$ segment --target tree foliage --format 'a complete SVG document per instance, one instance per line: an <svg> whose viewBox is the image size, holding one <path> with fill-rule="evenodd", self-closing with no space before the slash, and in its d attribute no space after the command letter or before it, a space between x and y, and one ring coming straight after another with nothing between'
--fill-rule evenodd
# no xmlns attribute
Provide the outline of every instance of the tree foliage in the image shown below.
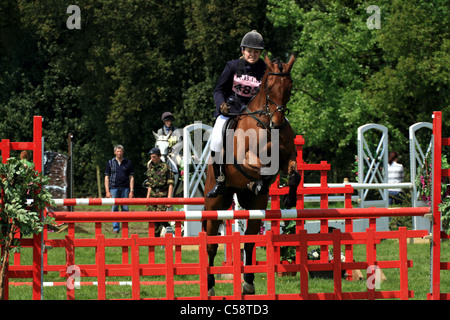
<svg viewBox="0 0 450 320"><path fill-rule="evenodd" d="M408 127L420 121L431 122L432 111L444 110L444 118L450 105L448 89L450 75L448 67L449 17L449 1L437 1L432 3L424 1L378 1L377 5L380 9L380 29L370 29L366 23L372 13L366 13L370 3L363 1L350 2L346 1L314 2L308 5L294 0L274 1L270 1L268 16L274 24L292 30L293 36L293 48L298 58L294 68L295 90L291 104L293 109L292 121L297 132L304 134L307 145L307 155L312 159L329 161L338 171L334 175L340 179L351 170L352 159L356 152L357 128L367 123L378 123L387 126L390 131L390 147L405 155L408 151Z"/></svg>

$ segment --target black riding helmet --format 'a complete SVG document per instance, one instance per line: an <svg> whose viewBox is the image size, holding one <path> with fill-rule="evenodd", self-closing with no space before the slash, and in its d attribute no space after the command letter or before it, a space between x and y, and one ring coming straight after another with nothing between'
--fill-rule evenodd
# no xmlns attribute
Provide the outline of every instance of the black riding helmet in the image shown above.
<svg viewBox="0 0 450 320"><path fill-rule="evenodd" d="M148 153L148 155L157 154L155 155L161 156L161 153L159 148L155 147L151 149Z"/></svg>
<svg viewBox="0 0 450 320"><path fill-rule="evenodd" d="M252 30L252 31L247 33L242 39L240 47L242 48L244 47L263 50L264 48L264 44L263 37L256 30Z"/></svg>
<svg viewBox="0 0 450 320"><path fill-rule="evenodd" d="M171 120L174 121L174 117L172 113L170 112L164 112L161 117L162 122L163 121L167 120Z"/></svg>

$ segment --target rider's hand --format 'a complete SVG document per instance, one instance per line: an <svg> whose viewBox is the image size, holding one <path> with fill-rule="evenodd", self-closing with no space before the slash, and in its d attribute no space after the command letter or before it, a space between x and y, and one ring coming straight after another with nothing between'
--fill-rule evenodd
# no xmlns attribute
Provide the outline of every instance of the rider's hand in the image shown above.
<svg viewBox="0 0 450 320"><path fill-rule="evenodd" d="M220 112L225 116L227 116L230 110L230 106L228 105L224 102L220 105Z"/></svg>

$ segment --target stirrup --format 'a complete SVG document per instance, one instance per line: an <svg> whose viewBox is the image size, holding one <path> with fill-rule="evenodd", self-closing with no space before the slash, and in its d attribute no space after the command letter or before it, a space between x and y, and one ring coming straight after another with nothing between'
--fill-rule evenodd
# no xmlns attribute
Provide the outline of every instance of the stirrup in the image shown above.
<svg viewBox="0 0 450 320"><path fill-rule="evenodd" d="M225 177L224 175L220 175L216 180L216 184L214 186L208 193L206 196L209 198L214 198L221 194L223 194L225 191Z"/></svg>
<svg viewBox="0 0 450 320"><path fill-rule="evenodd" d="M215 198L219 195L224 193L225 189L225 183L223 182L216 182L216 183L212 190L207 193L209 194L205 195L209 198Z"/></svg>

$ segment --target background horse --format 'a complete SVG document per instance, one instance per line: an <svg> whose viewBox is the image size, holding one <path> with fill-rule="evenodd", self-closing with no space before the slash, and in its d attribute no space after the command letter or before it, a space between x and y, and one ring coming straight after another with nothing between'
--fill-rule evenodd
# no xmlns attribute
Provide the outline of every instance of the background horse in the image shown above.
<svg viewBox="0 0 450 320"><path fill-rule="evenodd" d="M256 139L250 135L240 136L236 134L232 137L234 143L233 150L227 150L226 153L233 153L234 160L240 159L242 164L230 164L226 162L224 168L226 179L226 192L215 198L209 198L205 196L205 210L225 210L230 208L235 192L241 207L247 210L267 208L269 187L275 180L280 170L288 175L289 193L284 201L285 207L292 207L296 205L296 191L300 181L300 176L297 171L296 152L294 141L295 136L291 127L285 116L287 109L286 105L290 97L292 86L292 81L290 74L295 58L292 54L288 63L272 62L267 56L263 57L268 67L261 83L260 90L250 102L245 110L238 116L234 132L256 132ZM263 174L263 170L268 167L261 158L261 151L270 153L273 159L274 153L278 153L279 161L276 172L269 176ZM247 272L244 276L243 294L254 294L255 290L253 282L255 275ZM205 222L207 235L217 235L221 221L209 220ZM246 235L256 235L260 229L261 220L248 220ZM207 179L205 187L205 195L215 184L215 178L211 163L208 167ZM245 243L245 265L251 265L254 243ZM209 265L213 266L218 244L209 244L207 249L209 258ZM214 295L214 275L208 275L208 291L210 295ZM278 141L273 140L275 129L279 135ZM257 147L259 154L255 154L255 142ZM264 145L260 145L259 141L267 141Z"/></svg>
<svg viewBox="0 0 450 320"><path fill-rule="evenodd" d="M179 149L178 146L181 142L179 142L172 148L169 141L171 134L167 135L159 135L153 131L153 134L156 140L155 147L159 148L161 153L161 161L168 163L171 168L174 175L174 183L173 196L181 194L183 190L183 185L180 179L179 164L181 160L181 156L179 154L172 151L173 148Z"/></svg>

